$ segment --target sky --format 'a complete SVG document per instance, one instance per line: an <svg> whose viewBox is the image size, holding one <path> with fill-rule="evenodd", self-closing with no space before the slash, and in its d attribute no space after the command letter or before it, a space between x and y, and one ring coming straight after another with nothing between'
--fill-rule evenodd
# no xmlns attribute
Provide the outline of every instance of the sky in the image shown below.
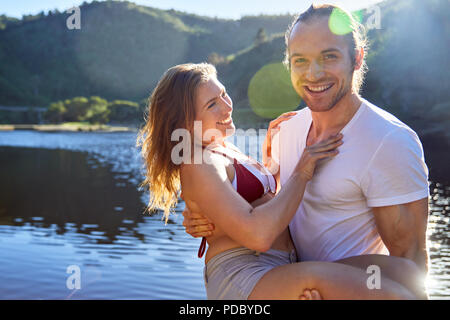
<svg viewBox="0 0 450 320"><path fill-rule="evenodd" d="M200 0L131 0L130 2L162 9L172 9L200 15L223 18L238 19L242 16L247 15L270 14L284 14L289 13L294 14L306 10L313 1L309 0L228 0L224 1ZM19 18L26 14L35 14L42 11L47 12L56 8L60 11L64 11L69 8L80 5L84 0L0 0L0 15L4 14L8 16ZM350 11L369 7L381 1L379 0L331 0L323 1L319 0L314 3L328 3L337 4ZM92 2L89 0L85 2Z"/></svg>

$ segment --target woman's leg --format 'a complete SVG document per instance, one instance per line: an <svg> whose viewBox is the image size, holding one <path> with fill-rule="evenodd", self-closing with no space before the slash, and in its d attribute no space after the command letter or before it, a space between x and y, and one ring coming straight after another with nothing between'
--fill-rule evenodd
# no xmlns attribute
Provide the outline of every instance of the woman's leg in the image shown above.
<svg viewBox="0 0 450 320"><path fill-rule="evenodd" d="M428 299L425 287L425 274L423 274L414 262L408 259L392 256L373 254L368 255L364 255L351 257L336 261L335 262L349 265L360 268L365 271L369 266L374 265L379 266L381 275L385 276L399 283L416 295L418 299Z"/></svg>
<svg viewBox="0 0 450 320"><path fill-rule="evenodd" d="M249 297L249 299L299 299L305 289L314 288L319 291L323 299L328 299L337 300L344 299L349 300L353 299L357 300L370 299L415 299L416 297L408 290L398 283L386 277L382 276L380 289L369 289L367 286L367 280L370 275L363 270L359 268L344 264L329 262L301 262L280 266L275 268L266 273L258 282Z"/></svg>

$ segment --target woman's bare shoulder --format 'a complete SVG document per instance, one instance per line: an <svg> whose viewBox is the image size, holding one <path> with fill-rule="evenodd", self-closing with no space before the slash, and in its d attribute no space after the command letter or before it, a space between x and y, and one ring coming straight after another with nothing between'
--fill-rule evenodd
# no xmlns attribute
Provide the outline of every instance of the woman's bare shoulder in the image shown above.
<svg viewBox="0 0 450 320"><path fill-rule="evenodd" d="M181 183L186 182L193 183L203 179L197 179L200 178L227 178L226 166L229 164L229 160L220 155L213 153L209 151L205 151L200 161L193 161L190 163L185 163L181 165L180 171L180 175Z"/></svg>
<svg viewBox="0 0 450 320"><path fill-rule="evenodd" d="M182 164L180 171L180 175L181 189L185 200L203 203L210 201L212 199L212 195L221 196L225 196L226 192L223 191L227 189L226 184L231 184L227 172L226 164L228 160L222 156L215 154L213 154L209 160L202 159L203 161L197 164Z"/></svg>

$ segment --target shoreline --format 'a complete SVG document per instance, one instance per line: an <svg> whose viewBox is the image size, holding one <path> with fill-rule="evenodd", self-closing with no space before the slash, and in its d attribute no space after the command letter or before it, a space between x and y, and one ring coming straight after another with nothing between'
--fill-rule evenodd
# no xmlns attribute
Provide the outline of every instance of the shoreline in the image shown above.
<svg viewBox="0 0 450 320"><path fill-rule="evenodd" d="M0 131L28 130L31 130L43 132L108 132L135 132L139 129L137 127L133 127L113 125L94 124L72 123L63 123L61 124L8 124L0 125Z"/></svg>

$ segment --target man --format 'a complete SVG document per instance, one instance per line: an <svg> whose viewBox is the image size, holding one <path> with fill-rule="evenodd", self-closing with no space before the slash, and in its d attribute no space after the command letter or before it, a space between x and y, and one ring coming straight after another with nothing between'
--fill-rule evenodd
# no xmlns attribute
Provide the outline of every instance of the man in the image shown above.
<svg viewBox="0 0 450 320"><path fill-rule="evenodd" d="M413 260L425 273L427 269L426 231L428 215L428 170L425 163L421 144L415 132L392 115L361 98L358 93L362 82L365 65L365 46L361 32L349 14L333 5L313 6L296 19L286 34L286 62L289 66L293 87L308 106L280 124L279 139L273 140L273 160L280 165L279 176L281 187L286 182L304 149L323 139L340 132L344 135L344 143L335 159L323 163L317 167L313 179L308 183L303 200L289 226L290 232L301 261L334 261L357 255L370 254L388 254ZM213 230L210 223L206 223L199 213L190 213L187 209L184 213L186 231L194 236L205 236ZM350 21L350 32L344 33L335 31L333 24L342 25L341 21Z"/></svg>

